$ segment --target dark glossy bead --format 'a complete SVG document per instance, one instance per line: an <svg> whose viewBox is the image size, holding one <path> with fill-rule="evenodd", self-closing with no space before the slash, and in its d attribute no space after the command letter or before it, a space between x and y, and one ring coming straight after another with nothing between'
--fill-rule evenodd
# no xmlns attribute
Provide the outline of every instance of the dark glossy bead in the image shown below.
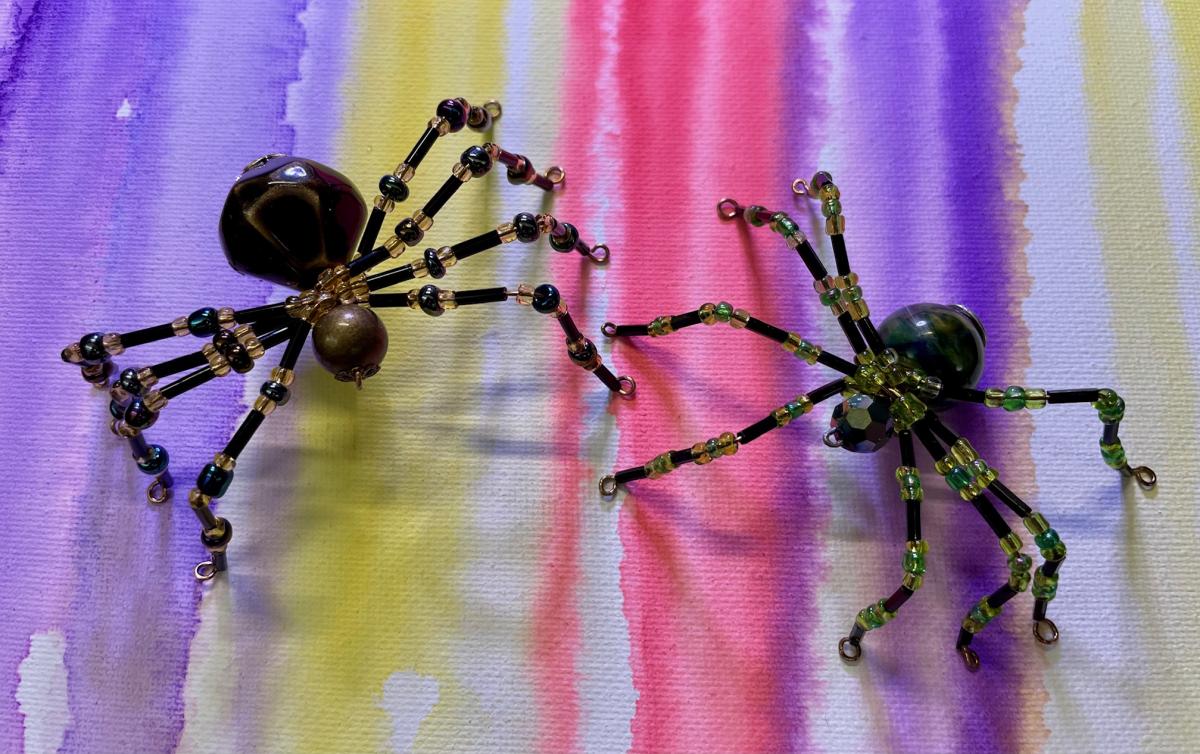
<svg viewBox="0 0 1200 754"><path fill-rule="evenodd" d="M92 364L85 364L80 367L81 375L87 382L97 385L106 385L115 368L111 360L107 360Z"/></svg>
<svg viewBox="0 0 1200 754"><path fill-rule="evenodd" d="M126 406L115 399L110 401L109 407L110 413L114 418L123 419L126 410Z"/></svg>
<svg viewBox="0 0 1200 754"><path fill-rule="evenodd" d="M579 364L586 364L592 361L595 356L595 345L589 340L585 340L583 346L574 351L569 350L568 355L573 361Z"/></svg>
<svg viewBox="0 0 1200 754"><path fill-rule="evenodd" d="M202 493L215 498L223 496L229 487L234 475L233 471L223 469L215 464L210 462L202 470L197 477L196 486Z"/></svg>
<svg viewBox="0 0 1200 754"><path fill-rule="evenodd" d="M142 458L137 459L137 465L140 471L149 475L156 475L160 474L168 468L169 462L169 455L164 447L156 444L148 445L147 454Z"/></svg>
<svg viewBox="0 0 1200 754"><path fill-rule="evenodd" d="M565 252L573 250L579 239L579 234L577 228L571 224L563 222L557 226L564 231L559 235L550 235L550 245L555 251Z"/></svg>
<svg viewBox="0 0 1200 754"><path fill-rule="evenodd" d="M228 351L233 345L237 345L237 339L231 330L221 329L216 332L211 342L219 354L226 355Z"/></svg>
<svg viewBox="0 0 1200 754"><path fill-rule="evenodd" d="M537 223L536 216L530 213L522 212L514 216L513 221L513 225L516 232L517 240L526 243L536 241L540 235L540 231Z"/></svg>
<svg viewBox="0 0 1200 754"><path fill-rule="evenodd" d="M149 409L140 397L134 397L124 411L124 423L130 427L137 429L144 429L149 427L157 420L157 414Z"/></svg>
<svg viewBox="0 0 1200 754"><path fill-rule="evenodd" d="M140 395L143 389L143 387L138 376L138 369L128 368L123 370L119 378L118 385L124 390L131 395Z"/></svg>
<svg viewBox="0 0 1200 754"><path fill-rule="evenodd" d="M486 108L479 106L471 106L469 111L467 124L472 130L481 131L488 129L492 124L493 120L491 115Z"/></svg>
<svg viewBox="0 0 1200 754"><path fill-rule="evenodd" d="M891 314L878 327L879 333L887 346L896 350L903 362L941 380L945 386L970 388L976 385L983 369L985 336L982 326L974 315L963 307L923 303L905 307Z"/></svg>
<svg viewBox="0 0 1200 754"><path fill-rule="evenodd" d="M233 370L239 373L246 373L253 369L254 363L244 346L236 342L227 348L224 354L230 365Z"/></svg>
<svg viewBox="0 0 1200 754"><path fill-rule="evenodd" d="M267 381L260 387L260 393L275 402L277 405L282 406L286 404L290 397L290 392L288 388L280 382L274 381Z"/></svg>
<svg viewBox="0 0 1200 754"><path fill-rule="evenodd" d="M210 537L206 531L202 529L201 536L201 542L206 549L214 550L225 547L232 540L232 525L227 519L217 516L218 528L220 532L219 536L214 537Z"/></svg>
<svg viewBox="0 0 1200 754"><path fill-rule="evenodd" d="M79 340L80 353L85 363L94 364L108 359L108 355L103 344L103 333L96 332L85 335Z"/></svg>
<svg viewBox="0 0 1200 754"><path fill-rule="evenodd" d="M893 423L887 402L865 394L858 393L851 396L835 407L830 424L835 438L840 442L840 447L853 452L873 452L884 446L893 434Z"/></svg>
<svg viewBox="0 0 1200 754"><path fill-rule="evenodd" d="M435 279L439 279L445 276L445 269L444 265L438 256L437 250L433 248L426 248L424 252L424 263L429 275Z"/></svg>
<svg viewBox="0 0 1200 754"><path fill-rule="evenodd" d="M519 170L512 168L507 169L507 178L510 183L516 185L521 185L529 183L533 181L537 174L536 168L533 166L532 162L522 156L518 164Z"/></svg>
<svg viewBox="0 0 1200 754"><path fill-rule="evenodd" d="M192 313L187 320L187 326L190 333L195 336L205 337L216 333L219 327L218 310L212 307L204 307Z"/></svg>
<svg viewBox="0 0 1200 754"><path fill-rule="evenodd" d="M256 162L233 185L223 208L220 221L220 233L226 257L232 267L239 272L293 288L311 288L321 270L348 262L363 228L367 212L365 203L353 185L345 176L317 162L292 156L276 156Z"/></svg>
<svg viewBox="0 0 1200 754"><path fill-rule="evenodd" d="M409 187L397 176L392 174L388 174L381 177L379 184L379 188L380 194L386 198L398 203L405 201L409 195Z"/></svg>
<svg viewBox="0 0 1200 754"><path fill-rule="evenodd" d="M313 330L312 340L314 352L319 363L341 381L354 381L372 376L379 370L382 361L387 352L388 340L386 328L374 311L352 304L337 306L318 320Z"/></svg>
<svg viewBox="0 0 1200 754"><path fill-rule="evenodd" d="M548 284L541 284L534 290L532 300L532 307L537 311L541 313L550 313L556 310L559 305L561 299L559 291L555 286Z"/></svg>
<svg viewBox="0 0 1200 754"><path fill-rule="evenodd" d="M448 99L439 103L436 110L436 115L446 119L449 125L450 132L455 132L459 131L466 126L469 113L469 107L465 101L461 99Z"/></svg>
<svg viewBox="0 0 1200 754"><path fill-rule="evenodd" d="M424 232L410 216L400 221L397 225L394 232L399 239L407 246L411 247L420 243L423 238Z"/></svg>
<svg viewBox="0 0 1200 754"><path fill-rule="evenodd" d="M418 303L423 312L432 316L439 316L445 311L439 297L440 291L436 286L430 285L425 285L418 292Z"/></svg>
<svg viewBox="0 0 1200 754"><path fill-rule="evenodd" d="M480 177L488 173L492 166L492 158L484 148L480 146L472 146L463 152L460 158L460 162L469 169L473 177Z"/></svg>

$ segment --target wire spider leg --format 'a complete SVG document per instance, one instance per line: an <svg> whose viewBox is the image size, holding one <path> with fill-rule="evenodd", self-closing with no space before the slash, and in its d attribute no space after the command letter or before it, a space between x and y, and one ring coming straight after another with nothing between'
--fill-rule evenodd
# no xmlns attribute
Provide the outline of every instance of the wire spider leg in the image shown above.
<svg viewBox="0 0 1200 754"><path fill-rule="evenodd" d="M1103 429L1099 444L1102 458L1108 466L1125 476L1134 478L1143 489L1152 489L1157 483L1157 474L1148 466L1131 466L1119 436L1119 427L1125 412L1125 401L1113 390L1106 388L1055 390L1010 386L1006 388L990 388L983 390L963 388L947 388L945 397L955 400L982 404L989 408L1001 408L1009 412L1041 409L1050 404L1090 403L1098 412Z"/></svg>
<svg viewBox="0 0 1200 754"><path fill-rule="evenodd" d="M902 430L897 433L900 447L901 463L896 472L901 498L906 503L907 535L902 565L904 576L901 585L891 596L881 599L859 611L848 635L838 642L839 656L848 663L854 663L861 659L862 653L861 642L868 631L881 627L894 618L897 611L921 586L926 568L925 561L928 545L921 535L920 506L923 496L911 430Z"/></svg>
<svg viewBox="0 0 1200 754"><path fill-rule="evenodd" d="M696 310L673 316L669 315L660 316L647 325L618 325L607 321L602 327L602 333L610 338L648 336L653 337L666 336L678 330L698 324L712 325L725 322L736 329L745 329L777 343L785 350L811 364L819 363L847 375L853 375L856 370L855 365L801 338L798 334L789 332L752 316L743 309L735 309L725 301L717 304L705 303Z"/></svg>
<svg viewBox="0 0 1200 754"><path fill-rule="evenodd" d="M997 480L997 474L978 454L965 438L958 436L947 428L931 412L912 428L935 462L935 470L946 479L947 484L976 509L999 539L1000 548L1006 557L1010 573L1008 580L997 590L981 599L968 613L962 623L955 647L970 671L977 670L980 663L978 655L970 646L976 634L1001 612L1003 605L1017 594L1028 589L1031 577L1032 559L1021 551L1022 541L1011 529L984 494L987 489L1003 502L1008 502L1000 491L1008 492ZM1019 501L1021 508L1016 508L1047 559L1061 562L1067 552L1056 533L1045 524L1046 520ZM951 444L949 453L942 446L939 437ZM1054 565L1050 572L1056 571L1059 565ZM1035 585L1035 595L1039 594L1039 587ZM1035 622L1035 636L1039 626Z"/></svg>
<svg viewBox="0 0 1200 754"><path fill-rule="evenodd" d="M232 526L227 519L215 515L211 508L212 498L220 498L225 494L233 478L237 459L264 420L276 407L286 404L290 397L290 386L294 379L294 368L311 329L307 322L299 321L265 337L262 342L270 341L272 346L287 341L287 347L278 367L272 369L269 380L263 384L253 407L223 450L199 472L195 487L189 493L189 505L202 525L201 542L210 554L210 559L200 563L194 568L194 576L201 581L208 580L228 567L226 551L232 536Z"/></svg>
<svg viewBox="0 0 1200 754"><path fill-rule="evenodd" d="M574 322L556 286L545 283L534 288L522 282L514 292L505 287L460 291L446 290L430 284L404 293L385 293L372 295L369 300L370 307L406 307L420 310L431 316L441 316L445 311L463 306L502 302L511 298L524 305L530 305L539 313L553 315L565 334L568 355L573 362L596 376L611 392L630 398L636 390L636 383L631 377L614 375L603 363L600 355L591 340L585 337Z"/></svg>
<svg viewBox="0 0 1200 754"><path fill-rule="evenodd" d="M642 466L628 468L602 478L599 484L601 496L612 497L620 486L636 480L659 478L686 463L704 465L723 456L735 454L740 446L754 441L772 430L785 426L795 419L812 411L814 406L831 397L839 394L846 386L846 379L840 378L799 396L792 401L774 410L771 414L737 433L725 432L704 442L699 442L688 448L664 452Z"/></svg>

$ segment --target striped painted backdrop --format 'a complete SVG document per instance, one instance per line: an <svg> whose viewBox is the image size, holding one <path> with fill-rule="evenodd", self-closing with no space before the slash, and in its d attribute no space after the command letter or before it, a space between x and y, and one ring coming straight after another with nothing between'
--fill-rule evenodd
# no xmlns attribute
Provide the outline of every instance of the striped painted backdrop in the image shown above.
<svg viewBox="0 0 1200 754"><path fill-rule="evenodd" d="M606 0L348 4L327 0L53 3L10 0L0 31L0 249L3 464L0 587L0 751L861 751L1168 750L1200 747L1200 654L1192 637L1200 604L1197 407L1200 298L1200 12L1192 0L867 3ZM889 627L868 637L861 666L844 667L834 649L858 608L895 587L904 528L892 475L895 448L865 459L820 446L823 413L711 467L683 469L605 507L594 491L599 475L754 419L825 378L775 350L724 330L604 348L606 361L640 380L638 400L615 402L565 359L550 325L517 306L460 310L437 320L393 310L386 368L360 393L334 382L305 355L293 402L273 416L243 459L221 510L236 526L229 577L199 587L189 571L203 553L187 508L151 509L141 499L142 480L106 428L104 400L58 362L58 349L90 328L132 329L208 305L252 306L286 294L225 266L215 234L217 211L239 166L268 150L299 153L340 167L366 191L405 154L440 98L501 99L497 142L570 173L552 211L613 247L613 264L599 270L541 247L509 246L456 268L446 282L457 289L554 280L589 333L607 319L641 321L722 298L834 348L840 335L819 309L798 259L768 234L744 234L715 220L721 195L791 209L790 180L825 167L842 187L851 257L877 314L920 299L969 305L990 334L985 383L1117 387L1131 406L1122 432L1132 458L1156 466L1161 486L1145 496L1102 466L1094 412L1081 406L1015 416L960 409L953 416L1017 491L1044 509L1071 547L1053 614L1065 638L1048 652L1029 637L1026 595L979 637L982 672L966 674L952 648L962 613L1005 572L990 532L950 491L930 491L925 508L931 551L926 586ZM258 382L225 379L172 404L159 426L182 484L225 440L252 400ZM467 238L543 200L494 178L467 186L437 221L439 243ZM414 190L431 193L469 139L462 135L427 159Z"/></svg>

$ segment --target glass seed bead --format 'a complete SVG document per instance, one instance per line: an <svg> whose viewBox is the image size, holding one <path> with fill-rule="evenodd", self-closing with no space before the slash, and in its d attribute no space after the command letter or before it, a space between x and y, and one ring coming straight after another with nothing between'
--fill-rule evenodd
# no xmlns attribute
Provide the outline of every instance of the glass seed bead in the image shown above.
<svg viewBox="0 0 1200 754"><path fill-rule="evenodd" d="M417 297L417 302L422 311L431 316L441 316L444 312L444 307L439 297L440 290L435 286L431 285L427 285L418 290Z"/></svg>
<svg viewBox="0 0 1200 754"><path fill-rule="evenodd" d="M533 291L532 308L540 313L551 313L557 309L561 301L561 296L558 290L555 286L548 284L541 284Z"/></svg>
<svg viewBox="0 0 1200 754"><path fill-rule="evenodd" d="M698 309L698 314L702 323L706 325L712 325L717 322L716 307L713 303L705 303Z"/></svg>
<svg viewBox="0 0 1200 754"><path fill-rule="evenodd" d="M1044 389L1033 388L1025 390L1025 408L1031 410L1042 409L1047 405L1048 399L1047 393Z"/></svg>
<svg viewBox="0 0 1200 754"><path fill-rule="evenodd" d="M738 448L736 437L732 432L724 432L717 439L718 447L720 448L723 455L732 455L736 453Z"/></svg>
<svg viewBox="0 0 1200 754"><path fill-rule="evenodd" d="M1061 542L1057 533L1052 527L1035 536L1035 542L1040 549L1044 550L1051 549Z"/></svg>
<svg viewBox="0 0 1200 754"><path fill-rule="evenodd" d="M1100 445L1102 458L1109 467L1116 469L1123 469L1127 464L1127 460L1125 451L1120 441L1112 444L1105 444L1101 438Z"/></svg>
<svg viewBox="0 0 1200 754"><path fill-rule="evenodd" d="M723 454L719 446L716 438L711 438L705 442L705 451L714 458L721 456Z"/></svg>
<svg viewBox="0 0 1200 754"><path fill-rule="evenodd" d="M81 338L79 342L79 348L81 356L85 362L98 362L106 359L108 355L103 345L104 333L95 332L86 335Z"/></svg>
<svg viewBox="0 0 1200 754"><path fill-rule="evenodd" d="M722 301L715 306L715 313L717 320L724 323L728 323L732 317L734 309L729 303Z"/></svg>
<svg viewBox="0 0 1200 754"><path fill-rule="evenodd" d="M809 184L810 188L818 192L819 193L824 186L834 183L830 174L826 171L817 171L813 176Z"/></svg>
<svg viewBox="0 0 1200 754"><path fill-rule="evenodd" d="M835 199L830 199L822 202L822 213L826 218L838 215L841 213L841 205L839 200Z"/></svg>
<svg viewBox="0 0 1200 754"><path fill-rule="evenodd" d="M903 576L902 585L912 591L918 590L923 585L923 576L907 573Z"/></svg>
<svg viewBox="0 0 1200 754"><path fill-rule="evenodd" d="M440 102L436 110L436 116L444 119L448 125L450 132L456 132L462 129L466 125L469 112L467 104L462 99L448 99Z"/></svg>
<svg viewBox="0 0 1200 754"><path fill-rule="evenodd" d="M820 300L821 304L830 307L836 305L841 296L841 290L834 288L825 291L820 294Z"/></svg>
<svg viewBox="0 0 1200 754"><path fill-rule="evenodd" d="M1051 600L1056 596L1058 578L1058 574L1048 577L1039 569L1033 573L1033 586L1031 592L1034 597L1038 599Z"/></svg>
<svg viewBox="0 0 1200 754"><path fill-rule="evenodd" d="M1009 386L1004 392L1003 399L1001 405L1003 409L1010 412L1022 410L1025 405L1025 396L1023 388L1016 386Z"/></svg>
<svg viewBox="0 0 1200 754"><path fill-rule="evenodd" d="M925 560L924 556L927 548L923 539L919 541L910 541L906 543L906 551L902 562L903 570L907 573L915 575L923 575L926 570Z"/></svg>
<svg viewBox="0 0 1200 754"><path fill-rule="evenodd" d="M996 472L981 458L977 458L968 465L969 470L974 474L975 478L981 487L986 487L996 480L997 476Z"/></svg>
<svg viewBox="0 0 1200 754"><path fill-rule="evenodd" d="M818 192L818 198L824 201L831 199L836 199L840 198L840 191L834 183L826 183L825 185L821 186Z"/></svg>
<svg viewBox="0 0 1200 754"><path fill-rule="evenodd" d="M845 288L843 295L843 299L852 303L860 302L862 300L863 296L862 290L860 286L855 285Z"/></svg>
<svg viewBox="0 0 1200 754"><path fill-rule="evenodd" d="M960 491L967 487L972 481L972 476L965 466L954 466L946 476L946 479L949 486L956 491Z"/></svg>
<svg viewBox="0 0 1200 754"><path fill-rule="evenodd" d="M772 413L772 415L776 422L777 426L785 426L790 422L792 418L787 406L786 406L775 409Z"/></svg>
<svg viewBox="0 0 1200 754"><path fill-rule="evenodd" d="M213 463L208 463L197 477L196 487L204 494L216 498L223 496L228 489L233 478L235 472L223 469Z"/></svg>
<svg viewBox="0 0 1200 754"><path fill-rule="evenodd" d="M194 312L188 317L187 322L188 331L194 336L205 337L212 335L217 332L219 327L217 310L212 307L204 307Z"/></svg>
<svg viewBox="0 0 1200 754"><path fill-rule="evenodd" d="M148 450L145 457L137 459L137 465L140 471L149 475L158 475L167 469L169 464L169 455L164 447L156 444L148 445Z"/></svg>
<svg viewBox="0 0 1200 754"><path fill-rule="evenodd" d="M760 218L759 213L765 209L758 205L749 205L743 212L743 216L746 222L756 227L761 227L764 223Z"/></svg>
<svg viewBox="0 0 1200 754"><path fill-rule="evenodd" d="M403 202L406 200L409 194L409 189L407 185L399 176L392 174L387 174L381 177L378 185L380 193L386 199L396 203Z"/></svg>
<svg viewBox="0 0 1200 754"><path fill-rule="evenodd" d="M470 147L463 152L460 158L460 163L467 167L473 177L480 177L489 172L492 166L492 161L491 157L483 147L476 145Z"/></svg>
<svg viewBox="0 0 1200 754"><path fill-rule="evenodd" d="M903 428L911 426L923 418L928 407L915 396L909 393L905 393L897 400L892 403L890 411L896 424Z"/></svg>
<svg viewBox="0 0 1200 754"><path fill-rule="evenodd" d="M288 401L290 397L290 392L286 386L279 382L271 380L263 383L260 389L260 394L268 398L281 406L285 405Z"/></svg>
<svg viewBox="0 0 1200 754"><path fill-rule="evenodd" d="M711 462L712 460L711 456L706 451L705 443L696 443L691 448L691 453L693 462L699 465L703 465Z"/></svg>
<svg viewBox="0 0 1200 754"><path fill-rule="evenodd" d="M1001 406L1004 398L1004 391L997 388L989 388L984 391L984 403L986 407L993 408L997 408Z"/></svg>
<svg viewBox="0 0 1200 754"><path fill-rule="evenodd" d="M968 464L979 458L978 454L966 438L959 437L951 447L950 453L959 464Z"/></svg>
<svg viewBox="0 0 1200 754"><path fill-rule="evenodd" d="M999 539L1000 546L1005 555L1011 557L1019 553L1023 543L1018 535L1011 531Z"/></svg>
<svg viewBox="0 0 1200 754"><path fill-rule="evenodd" d="M828 235L840 235L844 233L845 227L845 215L835 215L826 218L826 231Z"/></svg>
<svg viewBox="0 0 1200 754"><path fill-rule="evenodd" d="M514 216L512 224L516 232L517 240L526 243L535 241L540 237L540 233L537 223L536 216L530 213L523 212Z"/></svg>
<svg viewBox="0 0 1200 754"><path fill-rule="evenodd" d="M1023 522L1028 532L1036 537L1046 531L1050 528L1048 523L1044 516L1039 512L1034 511L1024 518Z"/></svg>
<svg viewBox="0 0 1200 754"><path fill-rule="evenodd" d="M110 400L109 409L110 411L110 415L117 419L122 419L124 416L126 408L122 403L115 400Z"/></svg>

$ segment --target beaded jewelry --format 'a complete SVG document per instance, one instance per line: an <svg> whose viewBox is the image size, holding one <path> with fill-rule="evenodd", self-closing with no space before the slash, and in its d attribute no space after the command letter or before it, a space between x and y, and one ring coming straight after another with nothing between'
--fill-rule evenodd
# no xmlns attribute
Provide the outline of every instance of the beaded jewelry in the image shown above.
<svg viewBox="0 0 1200 754"><path fill-rule="evenodd" d="M637 387L631 377L617 377L603 364L594 344L577 328L558 290L549 284L453 291L427 285L401 293L376 292L416 278L441 279L456 262L515 240L530 244L545 234L554 251L579 253L594 264L606 264L610 252L604 244L586 245L575 226L545 214L522 213L488 231L450 246L426 248L420 260L368 276L370 270L421 243L439 211L466 181L486 175L496 162L505 165L510 184L531 184L548 193L564 182L565 171L555 166L540 175L528 158L490 143L466 149L439 190L418 210L398 223L392 236L373 249L386 215L409 196L408 184L437 139L465 128L484 132L501 116L501 105L493 100L476 107L459 98L443 100L407 158L382 179L369 218L364 200L347 177L315 161L274 153L248 164L229 192L220 220L221 239L229 265L240 272L301 291L282 302L244 309L206 307L167 323L124 333L90 333L63 349L62 360L80 366L83 378L99 389L110 389L111 430L127 440L140 470L154 478L145 493L152 504L168 501L173 485L166 448L146 441L145 433L170 401L217 377L250 371L267 350L285 344L284 354L232 439L200 473L188 500L202 527L201 541L211 557L195 567L195 578L206 581L227 568L227 548L232 536L231 522L212 513L211 502L228 492L238 457L266 417L289 400L297 359L311 332L316 360L339 380L361 383L378 371L387 350L387 331L374 309L406 306L436 317L456 307L515 300L557 320L565 335L569 359L594 374L611 392L630 397ZM115 380L112 358L135 346L188 334L212 340L198 351L151 366L124 369ZM160 380L187 370L195 370L157 389Z"/></svg>
<svg viewBox="0 0 1200 754"><path fill-rule="evenodd" d="M980 659L970 643L1012 597L1033 585L1033 636L1044 645L1057 642L1059 631L1045 613L1054 595L1067 548L1042 514L1033 510L999 480L997 473L966 440L941 421L934 409L958 400L1011 411L1043 409L1047 404L1091 402L1103 424L1100 451L1106 464L1148 489L1156 485L1156 474L1146 466L1130 467L1118 435L1125 402L1111 389L1048 390L1017 387L977 389L986 338L981 322L965 307L919 304L896 311L875 329L856 274L850 268L843 234L845 223L838 189L828 172L818 172L809 184L799 179L792 186L794 193L819 200L836 262L837 275L832 277L795 221L786 214L724 198L718 205L718 216L727 222L739 218L756 227L767 225L797 251L811 274L820 300L835 316L855 354L854 364L723 301L675 316L660 316L647 325L603 325L602 332L610 338L641 336L660 337L697 324L725 323L763 336L810 364L820 363L844 376L794 399L738 433L726 432L690 447L661 454L644 465L619 471L600 480L601 495L612 496L622 484L663 475L686 463L707 464L812 411L814 406L838 394L844 398L833 412L824 444L857 452L876 452L895 434L899 441L900 464L895 473L907 512L907 536L902 561L903 583L892 595L863 608L838 646L840 658L853 664L862 657L861 642L866 633L887 623L922 584L928 546L921 533L920 509L923 493L915 455L914 435L933 460L935 472L976 509L996 535L1011 574L1004 584L973 606L963 620L955 647L970 670L978 670ZM1019 515L1044 559L1038 570L987 494Z"/></svg>

